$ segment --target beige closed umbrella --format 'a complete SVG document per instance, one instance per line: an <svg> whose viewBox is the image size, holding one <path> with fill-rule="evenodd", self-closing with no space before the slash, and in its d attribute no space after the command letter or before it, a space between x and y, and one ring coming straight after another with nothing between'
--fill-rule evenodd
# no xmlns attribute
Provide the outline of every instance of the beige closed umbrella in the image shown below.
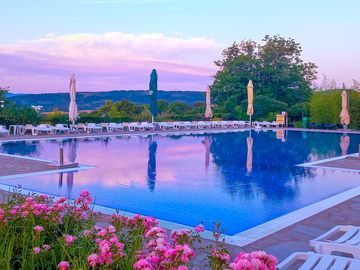
<svg viewBox="0 0 360 270"><path fill-rule="evenodd" d="M344 90L341 95L342 97L342 109L340 115L340 121L344 126L345 129L350 123L350 116L348 110L348 100L346 91Z"/></svg>
<svg viewBox="0 0 360 270"><path fill-rule="evenodd" d="M209 86L207 86L206 95L206 103L205 118L209 118L213 117L213 115L211 107L211 90Z"/></svg>
<svg viewBox="0 0 360 270"><path fill-rule="evenodd" d="M248 83L247 87L248 101L247 115L250 117L250 127L251 125L251 118L254 113L253 102L254 97L253 90L253 84L251 79Z"/></svg>
<svg viewBox="0 0 360 270"><path fill-rule="evenodd" d="M76 101L76 81L75 74L72 74L70 78L70 83L69 88L70 96L69 115L69 119L72 123L73 126L78 117L78 111Z"/></svg>
<svg viewBox="0 0 360 270"><path fill-rule="evenodd" d="M250 174L252 170L253 153L253 149L252 151L253 145L253 139L250 134L249 138L248 136L247 139L247 162L246 160L247 175L251 175Z"/></svg>

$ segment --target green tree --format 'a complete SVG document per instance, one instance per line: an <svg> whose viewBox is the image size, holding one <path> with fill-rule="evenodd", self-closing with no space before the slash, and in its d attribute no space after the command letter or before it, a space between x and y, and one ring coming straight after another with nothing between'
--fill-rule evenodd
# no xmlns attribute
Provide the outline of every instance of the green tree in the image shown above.
<svg viewBox="0 0 360 270"><path fill-rule="evenodd" d="M263 105L265 100L273 102L271 109L271 113L279 112L296 104L309 101L311 94L311 90L310 85L312 80L316 79L316 65L310 62L306 63L301 58L301 46L292 39L288 39L278 36L265 36L261 45L253 41L243 41L239 43L234 42L231 46L223 51L223 59L215 62L219 69L216 74L212 89L212 96L221 111L234 115L235 117L233 104L244 104L247 100L247 84L250 79L254 82L254 106L257 107L256 103L261 101ZM255 108L255 117L266 117L270 112L264 109L257 113ZM247 106L241 106L242 112L237 114L239 116L245 113Z"/></svg>

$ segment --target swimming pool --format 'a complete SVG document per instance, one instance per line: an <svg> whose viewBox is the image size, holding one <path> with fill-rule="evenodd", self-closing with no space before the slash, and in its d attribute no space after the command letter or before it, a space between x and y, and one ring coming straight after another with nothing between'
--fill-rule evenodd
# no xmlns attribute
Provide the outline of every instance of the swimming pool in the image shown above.
<svg viewBox="0 0 360 270"><path fill-rule="evenodd" d="M251 132L246 131L209 134L166 136L162 135L144 136L127 136L88 138L3 142L0 146L0 152L4 153L56 160L60 145L64 147L66 159L88 165L94 165L96 168L69 173L32 176L13 179L0 179L0 184L14 186L19 185L27 189L59 196L76 197L82 189L88 189L96 200L96 204L129 212L152 216L165 220L191 226L195 226L201 222L210 230L214 221L220 221L227 235L232 235L331 196L360 185L360 177L358 172L329 169L300 167L295 165L306 162L338 156L348 153L355 153L360 142L360 135L348 134L349 146L344 150L344 140L339 133L284 131Z"/></svg>

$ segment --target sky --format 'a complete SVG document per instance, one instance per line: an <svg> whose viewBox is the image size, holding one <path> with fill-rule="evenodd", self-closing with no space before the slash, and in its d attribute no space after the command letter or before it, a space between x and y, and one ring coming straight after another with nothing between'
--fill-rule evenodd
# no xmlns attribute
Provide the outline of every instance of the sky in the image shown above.
<svg viewBox="0 0 360 270"><path fill-rule="evenodd" d="M224 0L17 0L0 0L2 26L0 30L0 86L9 86L12 93L20 93L67 92L71 73L76 73L78 91L97 91L147 89L151 70L157 68L160 90L182 90L205 91L207 85L212 83L217 68L213 62L221 58L222 51L236 41L251 39L259 43L266 35L279 35L288 38L293 38L301 44L303 60L317 63L320 83L323 74L340 85L344 82L350 87L353 79L360 80L360 53L358 48L360 43L360 1L355 0Z"/></svg>

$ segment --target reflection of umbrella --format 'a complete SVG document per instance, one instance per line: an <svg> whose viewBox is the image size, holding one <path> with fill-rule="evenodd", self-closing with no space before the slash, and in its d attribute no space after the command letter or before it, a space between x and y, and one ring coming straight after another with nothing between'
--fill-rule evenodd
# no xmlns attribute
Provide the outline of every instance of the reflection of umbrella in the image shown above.
<svg viewBox="0 0 360 270"><path fill-rule="evenodd" d="M346 126L350 124L350 116L348 112L347 94L346 91L342 91L342 95L341 93L342 99L342 109L340 115L340 122L344 125Z"/></svg>
<svg viewBox="0 0 360 270"><path fill-rule="evenodd" d="M158 89L157 82L158 78L157 73L155 69L153 69L150 76L149 88L150 102L150 111L152 115L152 122L153 122L158 113L157 106L157 93Z"/></svg>
<svg viewBox="0 0 360 270"><path fill-rule="evenodd" d="M250 175L250 174L252 170L252 166L253 154L252 150L253 144L253 139L250 135L248 138L247 136L247 157L246 166L248 175Z"/></svg>
<svg viewBox="0 0 360 270"><path fill-rule="evenodd" d="M250 116L250 125L251 123L251 117L254 113L253 102L253 85L252 80L250 80L247 86L248 102L247 115Z"/></svg>
<svg viewBox="0 0 360 270"><path fill-rule="evenodd" d="M76 139L71 139L70 144L69 142L68 155L68 159L69 163L74 163L77 157L77 143Z"/></svg>
<svg viewBox="0 0 360 270"><path fill-rule="evenodd" d="M63 177L63 173L59 173L59 185L58 183L59 187L62 187Z"/></svg>
<svg viewBox="0 0 360 270"><path fill-rule="evenodd" d="M76 139L72 139L69 145L68 154L68 159L69 163L73 163L76 161L77 155L77 143ZM67 181L68 197L70 197L70 194L73 186L74 178L74 172L69 172L67 175Z"/></svg>
<svg viewBox="0 0 360 270"><path fill-rule="evenodd" d="M210 149L211 141L210 137L205 137L204 141L203 141L205 148L205 167L207 168L209 167L210 155Z"/></svg>
<svg viewBox="0 0 360 270"><path fill-rule="evenodd" d="M346 135L342 135L340 139L340 147L342 151L342 155L346 155L347 153L348 148L350 143L350 137Z"/></svg>
<svg viewBox="0 0 360 270"><path fill-rule="evenodd" d="M154 191L155 187L156 177L156 158L157 144L154 140L153 142L151 137L149 148L149 154L148 167L147 176L148 184L150 191Z"/></svg>
<svg viewBox="0 0 360 270"><path fill-rule="evenodd" d="M211 108L211 90L209 86L207 86L206 95L206 103L205 118L211 118L213 116Z"/></svg>
<svg viewBox="0 0 360 270"><path fill-rule="evenodd" d="M70 96L69 115L69 120L72 122L73 126L75 122L78 117L78 113L76 101L76 83L75 74L72 74L70 80L70 84L69 88Z"/></svg>

